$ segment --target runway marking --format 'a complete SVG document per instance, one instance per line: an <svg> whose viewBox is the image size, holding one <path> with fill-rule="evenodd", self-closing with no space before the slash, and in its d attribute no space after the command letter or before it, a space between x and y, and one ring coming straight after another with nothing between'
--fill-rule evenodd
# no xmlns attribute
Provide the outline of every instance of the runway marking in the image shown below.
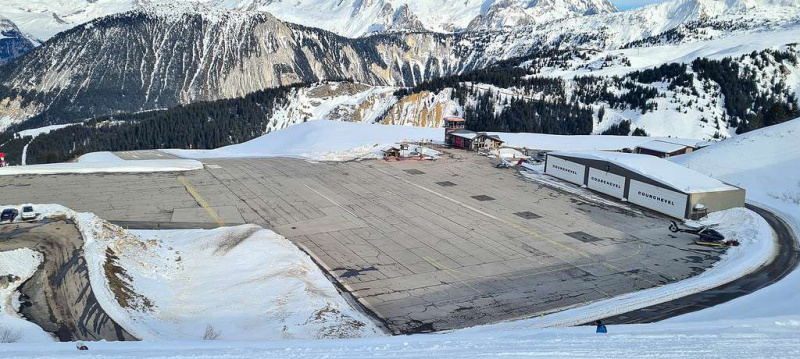
<svg viewBox="0 0 800 359"><path fill-rule="evenodd" d="M306 184L304 184L305 187L327 200L329 201L344 211L356 218L359 218L355 214L328 197L316 190Z"/></svg>
<svg viewBox="0 0 800 359"><path fill-rule="evenodd" d="M620 273L625 273L626 271L607 262L596 258L588 254L569 246L539 234L529 229L512 222L493 215L450 197L418 184L414 183L396 175L394 175L374 166L374 169L380 172L404 182L441 198L457 204L462 207L514 228L531 236L545 241L557 247L574 253L580 256L602 265L611 270ZM646 281L654 285L659 284L645 278L632 274L633 277ZM575 266L571 263L561 260L570 265Z"/></svg>
<svg viewBox="0 0 800 359"><path fill-rule="evenodd" d="M178 176L178 179L183 185L187 191L203 209L205 209L211 218L221 227L225 227L225 222L211 207L194 188L184 176Z"/></svg>

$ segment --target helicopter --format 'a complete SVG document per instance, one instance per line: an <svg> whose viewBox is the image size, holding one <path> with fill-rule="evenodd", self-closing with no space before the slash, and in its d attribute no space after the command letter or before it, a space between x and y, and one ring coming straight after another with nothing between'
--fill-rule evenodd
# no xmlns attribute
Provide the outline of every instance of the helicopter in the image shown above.
<svg viewBox="0 0 800 359"><path fill-rule="evenodd" d="M695 244L709 246L721 247L726 246L738 246L739 242L734 239L730 240L726 240L725 236L716 230L711 228L710 226L702 225L692 226L694 227L681 228L676 221L671 221L669 228L670 231L674 233L687 233L697 235L699 238L695 240Z"/></svg>

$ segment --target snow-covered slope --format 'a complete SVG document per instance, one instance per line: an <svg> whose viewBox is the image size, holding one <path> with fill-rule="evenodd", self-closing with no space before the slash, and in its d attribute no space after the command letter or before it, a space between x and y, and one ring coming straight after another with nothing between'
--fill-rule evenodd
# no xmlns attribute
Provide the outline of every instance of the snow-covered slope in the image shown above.
<svg viewBox="0 0 800 359"><path fill-rule="evenodd" d="M381 156L380 150L386 146L405 141L418 142L441 141L444 137L444 129L421 128L409 126L372 125L363 123L324 121L311 121L292 126L257 138L247 142L211 150L165 150L170 153L181 157L198 159L207 158L280 157L296 157L314 160L338 161L368 158L377 158Z"/></svg>
<svg viewBox="0 0 800 359"><path fill-rule="evenodd" d="M143 340L229 340L322 339L379 336L383 333L369 318L355 309L344 299L311 258L285 238L271 231L252 224L208 230L165 230L129 231L107 222L91 213L78 213L59 205L34 205L43 218L62 218L74 222L84 241L82 256L75 259L82 261L81 270L88 272L94 297L103 310L128 332ZM0 328L24 329L24 341L47 341L47 334L25 328L13 319L17 309L6 307L12 291L31 275L43 258L37 252L20 250L11 252L0 252L0 273L21 276L8 287L0 285L0 299L6 300L1 305ZM211 328L217 338L206 338L206 328Z"/></svg>
<svg viewBox="0 0 800 359"><path fill-rule="evenodd" d="M747 200L765 205L783 215L785 219L794 220L792 224L797 232L800 233L800 140L800 118L780 124L767 127L727 139L716 144L686 156L679 156L670 160L735 185L745 188L747 192Z"/></svg>
<svg viewBox="0 0 800 359"><path fill-rule="evenodd" d="M800 118L791 121L768 127L728 139L704 149L688 155L670 158L675 162L747 189L747 201L762 205L777 213L790 224L796 234L800 233L800 140ZM715 307L674 319L673 322L694 322L718 320L720 318L745 319L750 322L758 318L778 316L794 316L794 328L800 328L800 308L797 304L800 299L800 271L795 270L780 282L749 295Z"/></svg>
<svg viewBox="0 0 800 359"><path fill-rule="evenodd" d="M621 43L659 34L689 21L710 19L719 16L758 12L752 19L759 23L797 15L798 0L669 0L662 3L630 11L618 12L608 0L503 0L495 1L473 0L451 1L417 0L175 0L169 4L181 3L200 4L220 9L267 11L285 21L325 29L345 36L356 37L380 31L423 30L442 32L495 29L525 26L525 31L553 29L570 30L562 36L573 37L590 35L606 38L605 32L624 30ZM100 17L166 3L162 0L5 0L3 14L39 39L48 39L57 33Z"/></svg>
<svg viewBox="0 0 800 359"><path fill-rule="evenodd" d="M422 32L374 36L356 39L343 38L332 33L285 23L264 12L223 10L234 3L202 5L188 1L153 5L149 1L137 2L144 10L106 17L62 33L29 55L0 69L0 84L11 90L0 92L0 116L6 124L22 122L32 115L48 111L35 126L67 122L119 112L135 112L205 100L236 97L261 89L302 82L312 82L327 79L350 79L372 85L411 86L430 79L480 68L497 61L530 54L538 49L553 47L577 47L613 49L691 22L693 31L717 38L767 30L773 31L798 27L799 8L790 3L766 1L750 9L720 0L673 0L665 3L631 11L575 17L493 31L474 31L447 35ZM91 3L90 7L116 3L108 0ZM684 38L679 41L698 41L706 38ZM271 3L289 7L289 2Z"/></svg>
<svg viewBox="0 0 800 359"><path fill-rule="evenodd" d="M322 120L373 123L378 119L398 100L393 94L395 87L372 86L358 83L340 82L326 82L305 87L294 89L287 95L288 98L285 105L275 110L270 120L265 132L268 133L307 121Z"/></svg>
<svg viewBox="0 0 800 359"><path fill-rule="evenodd" d="M49 334L33 323L24 319L17 311L21 304L19 298L20 294L17 290L21 285L30 279L44 260L44 256L40 253L27 248L22 248L10 251L0 251L0 271L4 277L0 282L0 337L9 336L22 343L35 342L46 342L52 340ZM6 340L0 343L10 342Z"/></svg>
<svg viewBox="0 0 800 359"><path fill-rule="evenodd" d="M448 32L470 28L494 28L527 24L582 15L617 11L608 0L548 0L540 1L518 0L487 1L483 0L446 1L428 0L174 0L172 2L198 3L222 9L250 10L270 12L285 21L325 29L345 36L356 37L375 32L405 30L425 30ZM3 13L40 39L48 39L57 33L97 18L166 2L162 0L4 0Z"/></svg>
<svg viewBox="0 0 800 359"><path fill-rule="evenodd" d="M21 32L15 23L0 14L0 65L12 60L17 57L32 50L39 42L31 37Z"/></svg>
<svg viewBox="0 0 800 359"><path fill-rule="evenodd" d="M411 29L451 32L466 29L487 29L539 23L550 20L590 14L604 13L617 11L608 0L546 0L542 1L514 0L489 1L481 0L446 1L424 0L374 0L370 1L352 0L246 0L241 6L270 12L287 21L305 25L319 27L347 36L359 36L377 31ZM407 26L411 22L415 26Z"/></svg>

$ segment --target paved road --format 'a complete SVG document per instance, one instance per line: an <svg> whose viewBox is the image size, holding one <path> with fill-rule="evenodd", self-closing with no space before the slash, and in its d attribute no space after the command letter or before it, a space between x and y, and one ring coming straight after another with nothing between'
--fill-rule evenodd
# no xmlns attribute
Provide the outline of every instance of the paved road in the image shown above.
<svg viewBox="0 0 800 359"><path fill-rule="evenodd" d="M295 159L250 159L206 161L204 170L181 173L70 175L1 177L0 188L7 203L60 203L79 211L88 211L130 228L212 226L254 223L277 231L306 251L343 288L396 333L452 329L535 315L684 279L703 271L718 259L719 251L689 246L691 236L669 234L665 217L592 201L523 179L514 169L495 169L488 159L471 153L455 152L439 161L313 163Z"/></svg>
<svg viewBox="0 0 800 359"><path fill-rule="evenodd" d="M798 238L787 223L767 210L753 205L747 205L747 207L762 216L770 225L778 237L779 248L777 256L770 262L755 272L742 277L726 284L692 295L604 319L603 321L610 324L621 324L650 323L715 306L754 292L777 282L796 269L800 261L800 250L798 250Z"/></svg>
<svg viewBox="0 0 800 359"><path fill-rule="evenodd" d="M91 287L82 248L83 241L74 224L60 220L46 220L32 223L17 223L0 225L0 251L28 248L44 254L44 262L31 278L20 287L20 292L28 298L20 311L27 319L53 334L62 341L89 340L136 340L109 317L97 301Z"/></svg>

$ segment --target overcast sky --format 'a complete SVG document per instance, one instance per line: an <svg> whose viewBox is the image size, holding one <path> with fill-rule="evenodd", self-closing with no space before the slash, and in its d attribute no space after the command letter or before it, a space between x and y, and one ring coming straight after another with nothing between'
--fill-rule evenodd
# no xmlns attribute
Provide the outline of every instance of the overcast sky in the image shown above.
<svg viewBox="0 0 800 359"><path fill-rule="evenodd" d="M662 2L664 0L610 0L614 5L621 10L625 10L638 7L649 4Z"/></svg>

